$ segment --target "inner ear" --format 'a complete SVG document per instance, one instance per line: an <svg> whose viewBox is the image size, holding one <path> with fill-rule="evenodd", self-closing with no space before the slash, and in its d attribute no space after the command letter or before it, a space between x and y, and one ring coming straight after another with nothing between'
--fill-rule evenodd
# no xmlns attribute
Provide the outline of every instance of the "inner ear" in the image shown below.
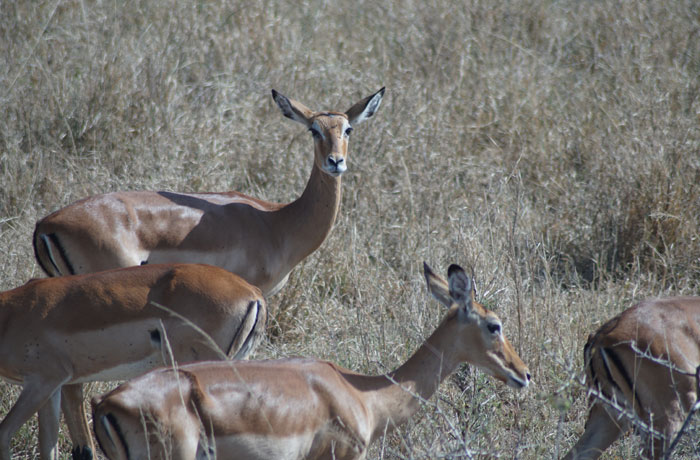
<svg viewBox="0 0 700 460"><path fill-rule="evenodd" d="M351 125L355 125L360 123L373 116L378 109L381 103L385 91L384 87L374 94L365 98L346 111L346 114Z"/></svg>
<svg viewBox="0 0 700 460"><path fill-rule="evenodd" d="M449 308L453 302L449 292L448 284L432 270L428 264L424 262L424 274L429 291L440 303Z"/></svg>
<svg viewBox="0 0 700 460"><path fill-rule="evenodd" d="M313 113L310 109L303 104L287 97L273 89L272 90L272 97L285 117L310 127L311 120Z"/></svg>

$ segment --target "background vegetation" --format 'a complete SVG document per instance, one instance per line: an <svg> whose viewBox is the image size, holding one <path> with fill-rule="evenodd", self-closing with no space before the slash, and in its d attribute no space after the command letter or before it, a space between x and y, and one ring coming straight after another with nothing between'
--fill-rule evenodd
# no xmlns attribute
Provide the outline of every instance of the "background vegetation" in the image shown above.
<svg viewBox="0 0 700 460"><path fill-rule="evenodd" d="M255 357L317 356L366 373L381 373L403 362L439 322L444 312L426 293L420 265L424 259L442 274L453 261L475 272L481 300L500 314L509 336L533 373L533 387L519 394L466 365L449 379L416 420L374 446L369 458L404 459L461 458L555 458L572 445L585 423L585 391L579 383L585 337L605 320L644 297L700 293L700 9L698 1L576 0L291 1L26 1L0 2L0 289L10 289L42 274L32 256L31 235L37 219L86 195L117 190L240 191L273 201L291 201L301 193L311 168L311 136L282 117L269 94L271 87L316 109L343 109L386 84L387 93L378 115L354 131L341 210L334 230L320 250L295 269L287 286L269 301L274 312L268 340ZM16 438L12 447L18 458L35 458L37 429L33 421ZM630 437L614 446L604 458L633 458L640 449L637 439ZM685 437L676 458L698 458L698 423ZM17 396L17 386L1 384L0 414L5 414ZM92 385L91 392L101 392L114 385Z"/></svg>

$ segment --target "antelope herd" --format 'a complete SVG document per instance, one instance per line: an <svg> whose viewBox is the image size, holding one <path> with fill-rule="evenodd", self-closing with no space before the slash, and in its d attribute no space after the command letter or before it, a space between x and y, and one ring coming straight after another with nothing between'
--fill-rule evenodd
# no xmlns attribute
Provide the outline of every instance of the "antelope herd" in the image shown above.
<svg viewBox="0 0 700 460"><path fill-rule="evenodd" d="M50 278L32 280L13 290L0 293L0 377L23 387L17 400L0 424L0 460L11 458L11 438L33 414L38 413L40 458L56 459L61 409L74 447L73 459L92 459L95 449L84 406L82 384L95 381L128 380L109 393L93 398L93 429L102 451L109 459L190 459L213 458L258 459L366 459L369 444L413 416L460 362L471 363L516 390L528 387L531 377L528 368L507 340L499 317L476 301L473 281L457 264L449 267L447 281L423 265L429 292L449 310L436 330L401 367L384 375L367 376L315 358L243 361L263 338L267 321L266 299L282 289L292 269L321 245L330 233L340 207L341 176L347 169L348 142L353 127L376 114L385 92L384 87L343 112L315 111L273 90L271 95L284 116L307 126L314 140L314 160L307 186L299 198L288 204L273 203L239 193L116 192L85 198L47 216L36 224L33 242L37 263ZM595 459L632 426L642 436L645 458L661 459L697 402L700 365L700 296L647 300L617 315L591 335L583 351L590 410L584 433L563 459ZM284 160L272 159L283 169Z"/></svg>

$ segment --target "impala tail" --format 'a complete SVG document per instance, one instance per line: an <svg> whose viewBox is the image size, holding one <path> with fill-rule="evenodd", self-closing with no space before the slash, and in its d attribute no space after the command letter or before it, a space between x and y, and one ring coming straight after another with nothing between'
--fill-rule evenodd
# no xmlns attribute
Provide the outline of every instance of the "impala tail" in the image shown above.
<svg viewBox="0 0 700 460"><path fill-rule="evenodd" d="M233 351L237 350L232 359L245 359L250 353L260 343L265 333L265 329L267 321L267 309L264 300L256 300L249 303L248 310L226 354L230 357Z"/></svg>
<svg viewBox="0 0 700 460"><path fill-rule="evenodd" d="M114 414L105 410L104 406L100 404L100 398L95 398L92 403L93 407L93 420L95 435L98 441L99 446L109 459L114 460L125 460L129 459L129 451L122 431Z"/></svg>
<svg viewBox="0 0 700 460"><path fill-rule="evenodd" d="M75 274L73 269L68 259L64 249L55 233L44 233L39 231L38 227L34 230L33 241L33 245L35 257L42 270L50 277L65 275Z"/></svg>
<svg viewBox="0 0 700 460"><path fill-rule="evenodd" d="M643 407L631 376L618 352L612 347L607 347L597 341L598 334L591 334L584 348L584 360L586 367L586 373L589 384L592 388L598 390L605 399L617 401L618 404L629 405L630 409L634 407L638 409ZM597 397L592 394L592 398Z"/></svg>

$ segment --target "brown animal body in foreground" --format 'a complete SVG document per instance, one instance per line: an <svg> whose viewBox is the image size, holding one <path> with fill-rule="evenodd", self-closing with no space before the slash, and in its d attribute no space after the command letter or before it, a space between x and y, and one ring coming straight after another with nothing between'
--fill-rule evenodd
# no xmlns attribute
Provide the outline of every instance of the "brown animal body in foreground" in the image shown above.
<svg viewBox="0 0 700 460"><path fill-rule="evenodd" d="M0 424L0 459L10 460L10 441L14 433L35 413L39 413L39 451L42 459L56 458L61 402L77 456L90 458L94 449L87 425L82 398L82 383L127 379L174 360L183 362L206 359L223 359L221 349L230 357L243 358L256 346L264 333L267 313L265 300L260 291L236 275L217 267L191 264L167 264L119 269L91 274L33 280L18 288L0 293L0 377L23 386L19 398ZM67 400L60 401L63 387L70 388Z"/></svg>
<svg viewBox="0 0 700 460"><path fill-rule="evenodd" d="M584 352L588 386L603 395L605 400L612 401L618 406L635 414L646 425L657 432L656 437L638 429L644 440L644 457L658 459L666 450L681 426L689 410L698 398L695 372L700 363L700 297L676 297L644 301L625 311L609 321L589 337ZM619 411L593 394L589 415L584 432L576 444L563 459L568 460L590 460L598 458L609 446L630 428L629 417L619 416Z"/></svg>

